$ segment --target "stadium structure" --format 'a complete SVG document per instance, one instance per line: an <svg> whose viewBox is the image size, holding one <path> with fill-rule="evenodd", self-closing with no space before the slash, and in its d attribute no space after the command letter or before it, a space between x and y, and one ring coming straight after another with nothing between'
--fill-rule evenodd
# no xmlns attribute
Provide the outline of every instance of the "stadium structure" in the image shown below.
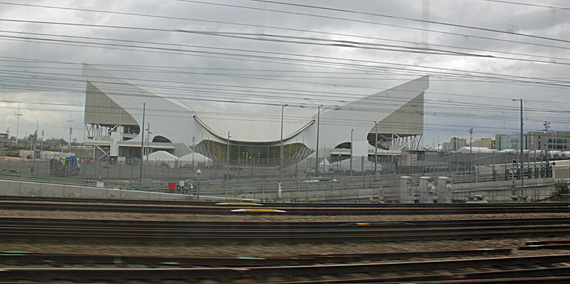
<svg viewBox="0 0 570 284"><path fill-rule="evenodd" d="M252 165L277 166L282 163L286 166L293 165L310 157L332 161L354 157L376 157L387 152L396 153L403 149L417 149L423 135L424 91L429 87L429 76L424 76L397 86L342 105L302 108L298 106L283 105L274 113L251 113L215 108L188 97L180 98L152 93L85 63L82 74L86 79L86 95L84 120L89 138L85 144L95 146L94 159L124 157L142 157L141 148L151 152L163 150L180 157L196 152L215 162L234 165L249 160L254 160Z"/></svg>

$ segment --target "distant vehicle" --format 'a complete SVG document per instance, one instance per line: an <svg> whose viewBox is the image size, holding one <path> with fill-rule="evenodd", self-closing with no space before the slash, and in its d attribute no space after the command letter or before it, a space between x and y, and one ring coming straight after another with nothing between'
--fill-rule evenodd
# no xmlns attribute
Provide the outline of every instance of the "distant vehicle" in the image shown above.
<svg viewBox="0 0 570 284"><path fill-rule="evenodd" d="M54 176L73 176L78 174L80 170L79 162L76 156L56 156L50 160L50 174Z"/></svg>

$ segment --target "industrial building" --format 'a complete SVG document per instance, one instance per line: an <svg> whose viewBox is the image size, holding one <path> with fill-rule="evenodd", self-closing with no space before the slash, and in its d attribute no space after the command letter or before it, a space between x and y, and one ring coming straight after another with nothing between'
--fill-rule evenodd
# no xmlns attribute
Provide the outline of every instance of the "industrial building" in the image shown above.
<svg viewBox="0 0 570 284"><path fill-rule="evenodd" d="M523 134L523 150L536 150L559 151L567 151L570 149L570 145L568 145L568 141L570 141L570 131L531 131ZM507 135L505 134L497 134L496 139L499 143L499 150L505 150L509 149L520 150L520 134Z"/></svg>
<svg viewBox="0 0 570 284"><path fill-rule="evenodd" d="M141 148L148 148L150 152L162 150L179 157L195 152L215 162L234 164L249 162L253 165L275 166L280 164L293 165L309 157L326 158L331 162L340 157L368 157L388 152L392 154L405 149L417 149L423 136L424 92L429 87L429 76L424 76L397 86L342 105L305 107L290 105L274 106L279 110L272 113L253 113L216 108L198 102L191 97L179 98L152 93L90 65L84 64L83 74L86 79L86 95L84 120L88 130L88 140L85 144L94 146L94 158L99 159L119 157L141 157Z"/></svg>

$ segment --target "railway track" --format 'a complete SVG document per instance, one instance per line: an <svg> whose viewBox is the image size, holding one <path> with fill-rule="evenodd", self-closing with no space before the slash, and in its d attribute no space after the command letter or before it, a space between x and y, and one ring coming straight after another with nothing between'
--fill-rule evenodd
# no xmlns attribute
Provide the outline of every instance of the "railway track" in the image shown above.
<svg viewBox="0 0 570 284"><path fill-rule="evenodd" d="M37 202L54 202L82 204L84 203L107 204L144 205L190 206L219 206L224 203L231 204L254 204L262 206L267 206L283 208L354 208L452 208L460 209L465 208L515 208L519 207L534 208L570 208L570 203L520 203L516 202L508 203L459 203L447 204L427 203L409 204L387 203L288 203L290 202L282 203L276 202L264 203L246 202L236 201L220 202L198 201L182 201L178 200L174 201L162 200L134 200L112 199L77 198L55 197L8 196L0 196L0 201L11 201L22 202L26 201Z"/></svg>
<svg viewBox="0 0 570 284"><path fill-rule="evenodd" d="M39 265L50 265L54 267L69 265L93 265L113 267L135 265L141 266L156 267L239 267L285 266L290 265L309 265L374 261L397 260L401 261L416 258L424 258L435 259L455 257L484 257L507 255L511 254L511 249L488 249L448 251L424 251L414 252L380 253L338 254L300 255L287 257L185 257L130 256L126 255L97 255L32 253L16 251L0 252L0 265L24 266Z"/></svg>
<svg viewBox="0 0 570 284"><path fill-rule="evenodd" d="M0 253L0 278L2 283L89 282L120 283L128 282L183 283L288 283L292 284L341 283L568 283L570 279L570 240L544 240L549 237L570 236L569 218L531 218L523 215L500 219L495 216L491 219L457 220L453 218L462 214L486 214L570 212L569 204L434 204L424 205L368 204L364 206L341 204L294 205L290 204L225 204L186 202L165 202L32 198L0 198L0 210L62 211L70 219L23 217L0 217L0 244L33 244L34 249L44 243L88 246L101 245L122 247L172 245L181 247L226 244L242 248L270 243L282 248L287 244L308 243L312 246L323 243L359 243L376 244L384 242L400 243L436 240L489 240L503 238L541 238L541 242L531 241L520 247L476 250L381 253L301 254L288 257L261 258L257 257L174 257L152 256L57 254L13 252ZM218 222L80 219L72 218L75 211L95 212L136 213L223 214L278 214L263 211L235 213L231 210L244 208L281 209L287 212L279 215L354 215L350 220L359 220L358 215L420 215L425 214L448 215L450 220L440 221L319 222ZM516 249L535 256L515 256L511 255Z"/></svg>
<svg viewBox="0 0 570 284"><path fill-rule="evenodd" d="M257 214L261 211L265 213L284 213L288 215L310 215L314 216L347 215L447 215L470 214L500 214L549 213L570 213L570 207L566 204L529 204L521 203L514 205L483 205L475 206L471 204L444 204L427 206L407 205L391 205L377 204L372 207L355 205L349 206L345 204L329 205L325 207L306 205L299 207L280 204L266 204L268 205L249 203L227 203L223 205L208 203L203 203L187 205L176 202L166 204L108 203L92 203L65 201L50 201L32 200L22 201L0 200L0 210L27 210L60 211L97 212L133 213L178 214L197 214L220 215L243 214Z"/></svg>
<svg viewBox="0 0 570 284"><path fill-rule="evenodd" d="M513 219L493 220L470 220L441 222L437 221L351 223L333 222L249 222L174 222L140 221L90 220L74 219L9 218L0 218L0 239L23 241L68 241L126 243L183 243L200 244L233 243L283 243L348 242L415 241L438 240L467 240L497 238L560 236L570 235L570 225L565 218Z"/></svg>
<svg viewBox="0 0 570 284"><path fill-rule="evenodd" d="M18 281L39 282L60 281L83 282L111 282L115 283L131 281L156 282L168 282L175 281L194 283L204 280L221 283L235 282L248 283L339 283L404 283L408 282L419 283L564 283L570 279L570 268L566 263L570 257L568 254L525 257L504 257L476 258L453 260L434 260L391 262L380 262L337 264L270 266L171 268L15 268L6 267L0 270L0 278L4 281Z"/></svg>

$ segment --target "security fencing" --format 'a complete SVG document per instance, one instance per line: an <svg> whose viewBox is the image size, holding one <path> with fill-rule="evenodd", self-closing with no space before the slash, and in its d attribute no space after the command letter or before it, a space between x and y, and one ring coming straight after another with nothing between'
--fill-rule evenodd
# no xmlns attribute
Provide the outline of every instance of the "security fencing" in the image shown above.
<svg viewBox="0 0 570 284"><path fill-rule="evenodd" d="M210 196L244 198L267 200L304 201L327 201L362 202L398 199L399 177L403 175L432 177L447 176L452 178L454 184L470 183L474 184L525 179L548 179L550 170L544 156L528 154L523 156L524 166L515 161L521 157L515 153L471 153L410 152L397 156L385 155L381 157L356 157L352 159L340 156L317 160L309 158L289 166L282 171L277 167L257 164L253 162L228 166L222 162L209 162L197 164L156 160L152 161L94 161L82 159L80 163L80 170L78 174L59 177L54 176L50 171L50 160L32 157L9 157L6 152L0 152L0 171L4 178L31 180L42 182L96 186L114 188L184 193L196 196ZM174 192L168 184L175 184Z"/></svg>

